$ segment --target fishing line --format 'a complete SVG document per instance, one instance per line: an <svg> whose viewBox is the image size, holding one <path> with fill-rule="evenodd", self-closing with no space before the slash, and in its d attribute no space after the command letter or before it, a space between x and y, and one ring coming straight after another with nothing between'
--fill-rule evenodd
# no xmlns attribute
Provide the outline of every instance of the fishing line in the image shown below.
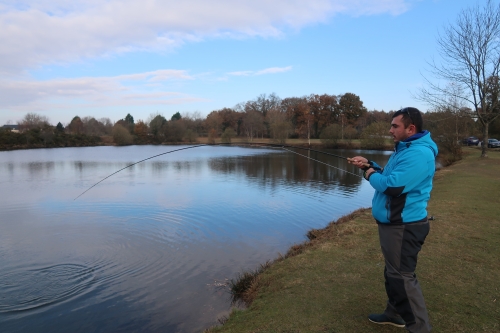
<svg viewBox="0 0 500 333"><path fill-rule="evenodd" d="M203 146L207 146L204 144L200 144L202 145L198 145L181 148L155 155L150 157L131 164L124 167L107 176L87 189L74 199L75 200L87 192L91 189L110 177L123 170L132 166L140 163L153 158L170 153L171 153L182 150L194 148Z"/></svg>
<svg viewBox="0 0 500 333"><path fill-rule="evenodd" d="M363 178L361 175L349 172L349 171L339 168L329 164L312 158L307 156L293 151L285 148L281 148L287 151L291 152L298 155L309 159L314 161L328 166L345 172L349 174Z"/></svg>
<svg viewBox="0 0 500 333"><path fill-rule="evenodd" d="M283 145L267 143L240 142L238 143L234 143L234 145L266 146L280 148L304 157L312 160L340 170L348 173L362 178L362 176L347 171L331 165L298 153L293 151L285 148L290 148L306 150L315 152L344 159L350 161L350 158L347 157L313 149L288 145ZM123 170L140 163L163 155L183 150L206 146L226 145L230 145L232 143L218 143L214 144L202 144L185 147L173 150L159 154L146 158L134 163L128 165L112 173L90 187L75 198L74 201L80 197L91 189L107 179Z"/></svg>

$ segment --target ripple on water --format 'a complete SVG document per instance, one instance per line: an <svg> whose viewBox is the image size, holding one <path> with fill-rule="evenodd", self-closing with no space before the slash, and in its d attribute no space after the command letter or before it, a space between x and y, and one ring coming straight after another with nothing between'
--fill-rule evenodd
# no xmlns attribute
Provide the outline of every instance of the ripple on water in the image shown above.
<svg viewBox="0 0 500 333"><path fill-rule="evenodd" d="M28 311L62 302L66 300L80 296L92 290L95 280L94 268L79 264L66 263L42 267L34 269L20 268L10 270L4 268L0 274L0 290L2 290L2 297L0 297L0 313L8 313Z"/></svg>

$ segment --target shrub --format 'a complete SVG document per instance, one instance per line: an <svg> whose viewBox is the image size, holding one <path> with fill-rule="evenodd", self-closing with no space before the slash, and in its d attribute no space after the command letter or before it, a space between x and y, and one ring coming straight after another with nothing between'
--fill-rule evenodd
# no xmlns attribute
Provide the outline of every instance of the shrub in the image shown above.
<svg viewBox="0 0 500 333"><path fill-rule="evenodd" d="M133 140L133 138L129 131L126 128L119 124L116 124L113 128L113 129L112 133L115 144L120 145L128 145L132 144Z"/></svg>
<svg viewBox="0 0 500 333"><path fill-rule="evenodd" d="M217 135L217 131L215 129L211 129L208 134L208 144L215 144L215 139Z"/></svg>
<svg viewBox="0 0 500 333"><path fill-rule="evenodd" d="M226 128L221 137L221 142L228 143L230 143L232 138L236 136L236 132L230 127Z"/></svg>
<svg viewBox="0 0 500 333"><path fill-rule="evenodd" d="M165 140L168 142L181 142L184 136L186 131L186 127L183 121L181 120L170 120L172 121L168 121L163 125L162 129L164 133Z"/></svg>
<svg viewBox="0 0 500 333"><path fill-rule="evenodd" d="M341 137L341 133L342 129L340 125L336 124L332 124L328 126L321 132L320 137L320 139L323 144L328 147L335 147L338 145L338 141Z"/></svg>
<svg viewBox="0 0 500 333"><path fill-rule="evenodd" d="M279 143L280 144L285 144L288 137L293 131L291 122L283 120L284 121L275 122L270 125L270 127L274 141Z"/></svg>
<svg viewBox="0 0 500 333"><path fill-rule="evenodd" d="M184 135L184 139L188 142L190 143L198 141L197 140L197 138L198 136L196 132L190 129L189 129L185 131Z"/></svg>
<svg viewBox="0 0 500 333"><path fill-rule="evenodd" d="M386 142L386 137L388 134L388 127L386 123L378 122L374 122L368 126L364 129L361 135L361 148L368 149L384 149Z"/></svg>

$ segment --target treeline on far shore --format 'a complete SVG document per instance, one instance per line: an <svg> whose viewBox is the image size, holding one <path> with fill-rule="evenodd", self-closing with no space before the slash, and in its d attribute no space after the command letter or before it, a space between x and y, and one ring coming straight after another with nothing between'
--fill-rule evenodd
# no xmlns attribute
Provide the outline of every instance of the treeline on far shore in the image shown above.
<svg viewBox="0 0 500 333"><path fill-rule="evenodd" d="M310 144L312 139L327 148L346 147L369 149L386 149L392 140L388 133L393 111L386 112L374 110L368 111L359 97L351 93L340 95L312 95L298 98L294 97L282 99L274 94L268 95L263 94L254 99L232 107L213 111L204 118L198 113L174 114L169 120L160 114L151 114L147 120L137 120L130 114L115 122L107 118L82 117L76 116L66 126L60 122L54 127L45 116L34 113L29 113L15 125L4 126L0 131L0 149L4 150L30 148L144 144L193 143L200 142L207 143L241 141L268 140L279 143L284 143L292 139L302 140L306 144ZM481 133L478 122L474 121L471 110L465 108L458 110L450 107L433 110L424 114L424 127L431 132L440 149L440 155L445 165L461 158L461 142L464 137ZM490 133L500 135L500 120L490 125Z"/></svg>

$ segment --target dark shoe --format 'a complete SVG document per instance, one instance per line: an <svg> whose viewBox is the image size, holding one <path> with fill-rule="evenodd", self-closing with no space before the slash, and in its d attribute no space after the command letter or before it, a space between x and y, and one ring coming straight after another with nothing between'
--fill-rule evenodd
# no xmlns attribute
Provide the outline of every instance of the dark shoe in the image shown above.
<svg viewBox="0 0 500 333"><path fill-rule="evenodd" d="M384 314L369 314L368 319L372 322L378 324L387 324L403 328L405 327L405 322L401 317L395 318L391 318L387 316Z"/></svg>

